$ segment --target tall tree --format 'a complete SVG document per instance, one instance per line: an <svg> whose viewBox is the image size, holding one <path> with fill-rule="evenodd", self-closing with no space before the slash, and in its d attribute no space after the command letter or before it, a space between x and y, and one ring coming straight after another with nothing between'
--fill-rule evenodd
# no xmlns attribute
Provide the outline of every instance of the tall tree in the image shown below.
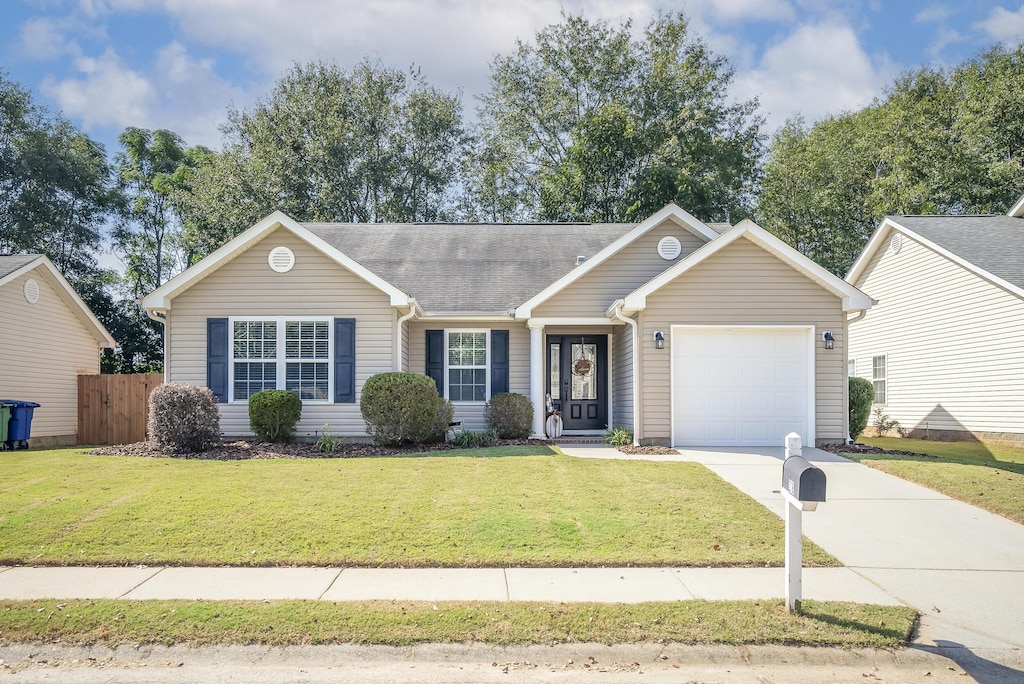
<svg viewBox="0 0 1024 684"><path fill-rule="evenodd" d="M733 102L727 93L734 74L726 59L713 53L691 31L682 13L654 18L638 40L633 38L630 21L617 25L570 15L537 33L533 43L519 42L511 55L497 57L491 65L491 91L482 98L480 130L470 185L479 214L489 217L592 221L637 220L669 202L676 202L705 220L728 220L744 214L759 171L758 163L763 147L755 101Z"/></svg>
<svg viewBox="0 0 1024 684"><path fill-rule="evenodd" d="M385 67L376 62L364 61L347 70L328 62L297 64L280 79L271 94L250 111L230 111L223 153L205 158L191 180L195 192L183 199L187 221L191 221L196 243L204 249L224 241L277 208L299 220L371 222L390 221L431 221L447 217L453 209L455 184L459 177L465 143L460 98L431 87L418 71L405 72Z"/></svg>

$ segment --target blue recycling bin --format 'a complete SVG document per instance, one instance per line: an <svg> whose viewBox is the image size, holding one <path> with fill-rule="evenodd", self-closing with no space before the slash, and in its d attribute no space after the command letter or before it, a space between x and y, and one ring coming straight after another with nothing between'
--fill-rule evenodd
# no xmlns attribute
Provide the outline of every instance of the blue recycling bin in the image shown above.
<svg viewBox="0 0 1024 684"><path fill-rule="evenodd" d="M31 425L34 409L40 407L40 404L34 402L8 399L0 399L0 403L9 405L10 411L10 416L5 447L9 449L27 449L31 430Z"/></svg>

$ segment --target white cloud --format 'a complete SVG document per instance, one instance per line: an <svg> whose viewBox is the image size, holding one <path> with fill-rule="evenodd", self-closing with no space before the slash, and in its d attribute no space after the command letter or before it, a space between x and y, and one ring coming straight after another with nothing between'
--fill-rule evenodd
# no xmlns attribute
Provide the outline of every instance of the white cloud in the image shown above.
<svg viewBox="0 0 1024 684"><path fill-rule="evenodd" d="M954 12L948 6L941 5L931 5L920 11L914 16L914 23L942 23L953 16Z"/></svg>
<svg viewBox="0 0 1024 684"><path fill-rule="evenodd" d="M1015 11L1010 11L998 5L991 12L987 19L974 24L974 28L981 30L993 39L1002 42L1015 42L1024 37L1024 7L1020 7Z"/></svg>
<svg viewBox="0 0 1024 684"><path fill-rule="evenodd" d="M690 0L686 4L685 8L688 14L712 21L734 22L749 21L787 21L793 19L796 15L794 8L787 0Z"/></svg>
<svg viewBox="0 0 1024 684"><path fill-rule="evenodd" d="M876 69L851 28L847 24L802 25L780 42L767 48L756 68L737 74L734 94L741 99L759 97L769 132L775 130L787 119L799 113L810 122L832 114L864 107L879 93L886 77L885 68Z"/></svg>
<svg viewBox="0 0 1024 684"><path fill-rule="evenodd" d="M145 125L149 122L151 113L158 100L152 84L144 77L127 66L112 48L108 48L99 58L81 57L76 60L76 70L83 75L79 78L69 77L59 81L51 77L46 78L41 85L42 92L56 100L67 115L81 119L85 128L110 125L120 126L135 125Z"/></svg>
<svg viewBox="0 0 1024 684"><path fill-rule="evenodd" d="M80 49L75 41L67 36L69 25L68 20L61 20L45 17L36 17L28 20L21 25L18 52L19 56L34 60L53 60L68 54L76 55L80 53Z"/></svg>

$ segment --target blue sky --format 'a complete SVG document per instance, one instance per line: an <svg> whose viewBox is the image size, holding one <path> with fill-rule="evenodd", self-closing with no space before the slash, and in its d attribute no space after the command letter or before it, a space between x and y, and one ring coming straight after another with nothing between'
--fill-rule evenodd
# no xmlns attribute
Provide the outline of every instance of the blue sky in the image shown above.
<svg viewBox="0 0 1024 684"><path fill-rule="evenodd" d="M128 125L175 130L189 143L220 147L219 130L229 105L245 109L264 96L291 62L323 57L347 66L368 55L394 66L419 65L430 83L447 90L461 90L467 111L475 108L475 96L487 89L490 59L511 50L517 38L529 40L539 28L558 21L561 10L617 21L631 17L639 29L659 11L683 9L694 29L718 52L727 56L737 71L733 94L740 98L759 97L770 131L798 112L809 120L869 104L898 73L927 64L949 67L997 43L1015 44L1024 38L1024 8L1021 2L970 0L925 1L897 0L566 0L386 0L4 0L0 6L0 69L35 93L38 101L62 113L114 152L117 135Z"/></svg>

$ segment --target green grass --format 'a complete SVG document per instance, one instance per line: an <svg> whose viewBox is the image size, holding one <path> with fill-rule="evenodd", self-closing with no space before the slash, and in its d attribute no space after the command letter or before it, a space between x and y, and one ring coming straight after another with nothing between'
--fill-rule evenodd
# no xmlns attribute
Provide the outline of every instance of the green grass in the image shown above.
<svg viewBox="0 0 1024 684"><path fill-rule="evenodd" d="M783 561L783 521L699 464L576 459L561 455L484 458L446 455L415 458L213 461L88 455L81 449L0 453L4 493L0 500L0 564L122 565L319 565L381 567L456 567L658 565L685 566L780 566ZM807 565L839 565L836 560L808 541L804 553ZM472 454L509 453L480 450Z"/></svg>
<svg viewBox="0 0 1024 684"><path fill-rule="evenodd" d="M843 454L877 469L917 483L1020 523L1024 524L1024 448L973 442L946 442L893 438L863 438L861 442L886 449L896 449L927 454L930 458L900 455Z"/></svg>
<svg viewBox="0 0 1024 684"><path fill-rule="evenodd" d="M405 646L420 643L479 643L511 645L597 642L601 643L776 644L878 648L896 648L906 644L918 616L912 609L833 602L805 601L803 615L788 615L783 601L695 601L628 604L503 603L439 603L389 602L337 603L294 601L264 603L164 601L43 601L0 602L0 643L57 642L67 645L164 643L199 646L216 644L307 645L345 643Z"/></svg>

